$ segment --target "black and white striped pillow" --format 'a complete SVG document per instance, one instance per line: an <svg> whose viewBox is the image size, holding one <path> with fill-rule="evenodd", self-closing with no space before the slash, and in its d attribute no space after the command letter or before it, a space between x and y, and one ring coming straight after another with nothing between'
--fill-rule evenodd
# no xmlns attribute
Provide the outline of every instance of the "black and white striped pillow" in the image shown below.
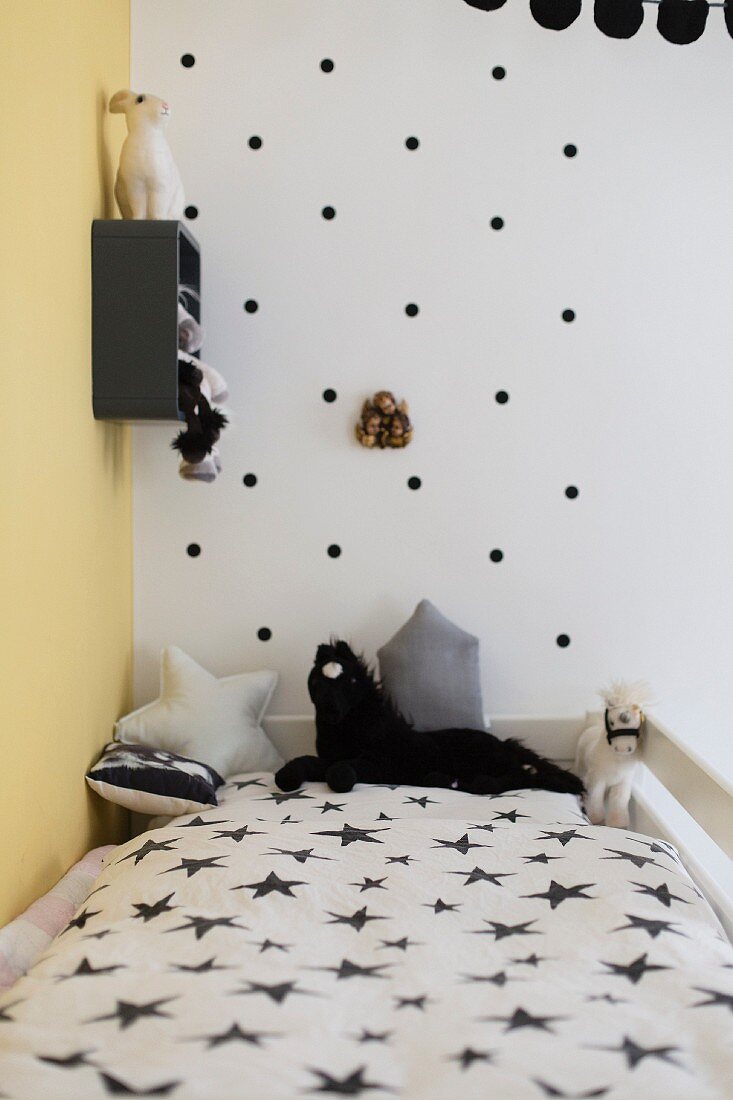
<svg viewBox="0 0 733 1100"><path fill-rule="evenodd" d="M225 780L209 765L168 752L137 745L129 745L112 742L106 745L99 759L85 776L89 786L105 799L140 813L154 815L178 815L218 805L216 790Z"/></svg>

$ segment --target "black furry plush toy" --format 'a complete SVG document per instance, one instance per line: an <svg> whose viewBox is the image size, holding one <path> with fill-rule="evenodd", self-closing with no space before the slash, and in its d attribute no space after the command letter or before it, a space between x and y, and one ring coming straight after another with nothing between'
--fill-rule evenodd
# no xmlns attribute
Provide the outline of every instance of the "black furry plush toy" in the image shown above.
<svg viewBox="0 0 733 1100"><path fill-rule="evenodd" d="M317 756L301 756L284 765L274 777L281 790L292 791L308 780L326 781L331 789L338 792L350 791L355 783L388 783L451 788L477 794L497 793L526 787L581 794L584 786L575 775L551 763L514 740L502 740L485 731L461 728L418 733L390 702L364 662L344 641L336 641L319 647L308 681L309 694L316 708Z"/></svg>
<svg viewBox="0 0 733 1100"><path fill-rule="evenodd" d="M207 393L210 397L210 389L206 386L204 373L192 358L180 356L178 362L179 408L183 412L186 423L186 431L181 431L172 442L171 446L178 451L186 462L192 464L201 463L212 450L227 422L227 417L210 404Z"/></svg>

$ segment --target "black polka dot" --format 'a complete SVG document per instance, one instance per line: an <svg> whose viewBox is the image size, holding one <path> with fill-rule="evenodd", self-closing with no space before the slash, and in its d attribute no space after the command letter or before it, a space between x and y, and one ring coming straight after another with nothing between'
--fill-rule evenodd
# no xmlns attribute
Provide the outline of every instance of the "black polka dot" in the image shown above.
<svg viewBox="0 0 733 1100"><path fill-rule="evenodd" d="M504 225L504 220L501 216L496 216L491 219L491 225L492 229L497 230L501 230Z"/></svg>
<svg viewBox="0 0 733 1100"><path fill-rule="evenodd" d="M180 60L182 66L186 68L192 68L195 64L195 56L189 53L183 54Z"/></svg>
<svg viewBox="0 0 733 1100"><path fill-rule="evenodd" d="M329 73L333 71L334 67L334 63L331 59L325 58L320 62L320 66L321 70L325 73Z"/></svg>
<svg viewBox="0 0 733 1100"><path fill-rule="evenodd" d="M562 318L564 322L569 323L573 322L576 315L574 310L570 309L565 309L562 313Z"/></svg>
<svg viewBox="0 0 733 1100"><path fill-rule="evenodd" d="M195 220L198 216L198 208L194 205L190 205L186 207L184 212L186 217L190 220Z"/></svg>
<svg viewBox="0 0 733 1100"><path fill-rule="evenodd" d="M500 390L496 392L495 397L496 402L502 405L508 403L509 399L509 395L505 390Z"/></svg>
<svg viewBox="0 0 733 1100"><path fill-rule="evenodd" d="M252 314L258 311L258 302L252 299L248 299L244 304L244 310L248 313Z"/></svg>
<svg viewBox="0 0 733 1100"><path fill-rule="evenodd" d="M576 146L573 144L566 144L563 150L565 157L572 158L576 156L578 151Z"/></svg>
<svg viewBox="0 0 733 1100"><path fill-rule="evenodd" d="M571 485L565 488L565 494L568 499L575 499L579 496L579 491L577 487L573 485Z"/></svg>
<svg viewBox="0 0 733 1100"><path fill-rule="evenodd" d="M420 478L416 476L411 476L407 482L408 487L412 490L416 490L420 489L422 483Z"/></svg>
<svg viewBox="0 0 733 1100"><path fill-rule="evenodd" d="M331 403L335 402L337 398L337 394L335 390L330 388L326 388L323 392L322 396L324 401L327 403Z"/></svg>
<svg viewBox="0 0 733 1100"><path fill-rule="evenodd" d="M187 546L186 551L189 556L193 558L198 557L201 553L201 548L199 544L195 543L192 543Z"/></svg>
<svg viewBox="0 0 733 1100"><path fill-rule="evenodd" d="M270 640L272 636L272 631L267 627L261 627L257 632L257 636L259 640L265 642Z"/></svg>
<svg viewBox="0 0 733 1100"><path fill-rule="evenodd" d="M496 80L503 80L506 75L506 69L501 66L497 66L492 69L492 77Z"/></svg>
<svg viewBox="0 0 733 1100"><path fill-rule="evenodd" d="M251 473L248 473L243 476L243 484L247 487L253 487L257 485L257 478L255 474Z"/></svg>
<svg viewBox="0 0 733 1100"><path fill-rule="evenodd" d="M405 312L408 316L412 317L416 316L419 312L419 308L417 304L413 303L410 303L405 306Z"/></svg>
<svg viewBox="0 0 733 1100"><path fill-rule="evenodd" d="M504 556L503 551L497 548L491 551L489 555L491 562L498 563L502 561Z"/></svg>
<svg viewBox="0 0 733 1100"><path fill-rule="evenodd" d="M416 150L419 146L420 143L418 138L414 136L411 136L406 139L405 143L407 150Z"/></svg>
<svg viewBox="0 0 733 1100"><path fill-rule="evenodd" d="M330 544L327 549L328 556L332 558L338 558L341 554L341 547L337 544Z"/></svg>
<svg viewBox="0 0 733 1100"><path fill-rule="evenodd" d="M570 637L566 634L559 634L556 639L556 644L561 648L567 648L570 644Z"/></svg>
<svg viewBox="0 0 733 1100"><path fill-rule="evenodd" d="M322 215L325 220L331 220L335 218L336 214L336 210L331 206L326 206L321 210Z"/></svg>
<svg viewBox="0 0 733 1100"><path fill-rule="evenodd" d="M256 150L260 149L262 146L262 138L256 135L254 135L249 138L248 144L251 149Z"/></svg>

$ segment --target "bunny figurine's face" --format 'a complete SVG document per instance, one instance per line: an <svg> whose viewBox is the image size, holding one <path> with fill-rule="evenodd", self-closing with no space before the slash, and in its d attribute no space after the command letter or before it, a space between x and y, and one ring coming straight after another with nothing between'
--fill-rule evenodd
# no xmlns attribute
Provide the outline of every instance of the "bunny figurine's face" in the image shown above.
<svg viewBox="0 0 733 1100"><path fill-rule="evenodd" d="M110 113L125 113L128 129L132 131L141 125L161 128L166 125L171 113L170 105L162 99L149 93L138 93L128 89L117 92L110 101L109 107Z"/></svg>

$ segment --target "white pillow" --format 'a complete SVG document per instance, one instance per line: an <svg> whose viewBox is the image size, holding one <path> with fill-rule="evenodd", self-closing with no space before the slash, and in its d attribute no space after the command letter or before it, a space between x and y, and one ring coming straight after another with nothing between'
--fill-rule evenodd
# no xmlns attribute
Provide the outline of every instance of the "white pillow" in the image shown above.
<svg viewBox="0 0 733 1100"><path fill-rule="evenodd" d="M266 670L236 675L219 679L203 668L176 646L169 646L162 651L160 697L121 719L115 725L115 739L124 743L144 745L204 762L225 777L240 772L275 771L283 762L261 727L261 721L278 680L276 672Z"/></svg>

